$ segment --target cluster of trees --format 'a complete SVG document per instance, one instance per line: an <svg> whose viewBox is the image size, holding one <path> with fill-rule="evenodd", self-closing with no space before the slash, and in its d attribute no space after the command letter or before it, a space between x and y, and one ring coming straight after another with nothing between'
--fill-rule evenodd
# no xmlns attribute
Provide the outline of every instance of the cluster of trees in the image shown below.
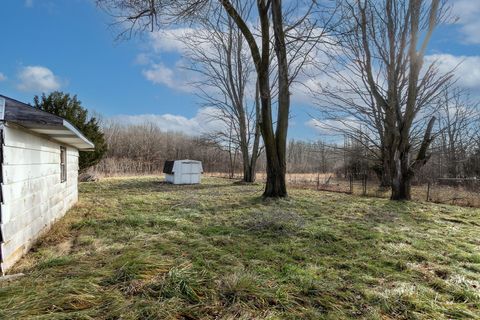
<svg viewBox="0 0 480 320"><path fill-rule="evenodd" d="M229 172L238 166L230 161L231 154L222 145L211 142L202 137L195 137L173 132L165 132L157 125L153 123L148 123L136 125L127 125L111 121L102 125L108 149L104 157L92 170L105 175L132 174L156 174L161 173L165 160L182 159L193 159L202 161L205 172Z"/></svg>
<svg viewBox="0 0 480 320"><path fill-rule="evenodd" d="M448 144L449 138L445 136L448 129L446 128L436 133L436 138L432 144L430 152L430 159L417 173L414 178L414 182L418 184L422 184L430 182L439 182L439 179L448 179L455 180L459 183L464 180L480 179L480 141L479 137L475 138L476 142L467 148L466 142L471 140L471 136L466 135L458 136L459 140L464 140L456 144ZM382 184L383 173L383 169L379 158L373 155L372 148L366 141L360 142L356 139L349 139L346 137L345 143L337 157L339 159L338 166L332 172L348 178L351 174L354 178L360 178L367 174L369 179L377 179L380 187L389 187L389 185ZM472 125L471 129L475 129ZM339 155L343 154L343 158Z"/></svg>
<svg viewBox="0 0 480 320"><path fill-rule="evenodd" d="M164 132L160 127L153 123L147 123L135 125L128 125L118 122L108 121L102 125L108 150L103 158L92 170L102 175L145 174L160 174L165 160L188 158L202 160L205 172L214 172L227 173L231 178L243 172L242 156L238 149L233 148L228 144L215 142L210 139L210 134L205 136L190 136L177 132ZM357 138L351 138L344 136L337 144L324 142L320 140L316 141L290 140L287 145L287 172L292 173L323 173L334 174L338 177L345 178L353 177L359 179L366 175L371 179L377 179L380 183L382 170L378 168L379 163L378 159L371 156L372 150L365 141L359 142ZM451 149L445 149L444 138L437 138L431 147L431 159L422 169L416 177L416 183L423 183L440 178L480 177L480 147L478 139L472 139L477 143L467 150L463 148L469 136L464 132L460 137L465 141L458 144L463 147L455 147L456 162L451 162ZM262 152L259 157L257 171L265 170L265 156ZM444 134L441 130L437 135ZM454 163L456 168L452 169Z"/></svg>
<svg viewBox="0 0 480 320"><path fill-rule="evenodd" d="M162 172L164 161L175 159L196 159L202 161L205 172L218 173L227 173L231 178L244 171L242 154L237 149L233 149L227 144L214 142L210 138L210 134L206 136L190 136L175 132L165 132L159 127L153 123L147 123L136 125L128 125L116 122L107 122L103 127L108 150L102 160L96 165L92 167L92 171L104 175L143 174L157 174ZM343 172L344 153L342 149L334 145L329 145L321 141L310 142L295 140L289 140L287 147L287 164L288 172L295 173L322 173ZM265 170L265 155L260 153L257 170L260 171Z"/></svg>
<svg viewBox="0 0 480 320"><path fill-rule="evenodd" d="M445 20L446 9L442 0L425 1L417 0L401 1L391 0L379 1L342 1L341 10L345 16L349 17L342 26L340 53L334 55L329 75L335 83L333 85L321 86L317 93L325 118L335 125L335 129L341 131L366 146L378 160L377 168L383 185L389 185L392 190L391 198L396 200L411 199L411 182L415 175L427 162L430 157L429 149L434 138L433 131L437 120L435 116L435 105L442 90L449 86L452 79L452 73L440 74L434 62L427 64L424 58L431 37L436 27Z"/></svg>
<svg viewBox="0 0 480 320"><path fill-rule="evenodd" d="M153 30L177 23L189 23L197 30L207 31L210 46L215 48L213 58L208 50L205 55L194 49L194 61L200 63L200 71L205 77L207 83L219 83L218 90L212 94L208 91L207 96L215 97L214 104L226 102L228 109L233 111L234 117L229 117L227 111L226 118L236 127L245 169L244 177L248 178L248 168L258 153L255 150L255 137L252 147L248 143L246 102L244 92L245 88L255 88L255 123L252 127L254 132L261 132L266 160L267 179L264 193L265 197L287 197L287 191L285 178L288 124L290 113L290 90L292 83L308 60L309 54L325 37L327 23L321 23L323 13L322 6L315 1L293 1L286 8L280 0L259 0L255 1L227 0L189 0L171 1L149 0L145 1L127 0L97 0L98 4L109 12L124 25L129 23L132 27L123 33L129 35L137 31ZM247 67L244 62L253 66L251 79L244 77L243 66ZM198 49L202 46L193 46Z"/></svg>
<svg viewBox="0 0 480 320"><path fill-rule="evenodd" d="M332 173L343 172L345 158L344 149L334 144L328 144L321 140L312 142L297 140L290 140L287 147L287 162L288 172L295 173Z"/></svg>
<svg viewBox="0 0 480 320"><path fill-rule="evenodd" d="M130 24L124 35L170 27L175 24L189 24L195 32L193 36L184 37L193 69L202 75L199 85L199 94L208 105L217 107L221 118L229 129L227 134L216 136L215 142L236 145L233 149L241 154L245 181L254 181L255 163L262 148L265 154L267 178L264 197L283 197L287 195L285 176L287 168L287 138L292 86L301 73L330 78L327 84L319 80L312 89L323 113L319 120L358 143L365 144L369 153L364 157L376 159L375 168L383 184L392 187L391 198L397 200L410 199L410 183L431 157L431 146L437 135L439 102L443 91L452 85L453 73L440 73L435 62L426 62L425 55L432 35L437 27L448 19L448 8L445 0L385 0L289 1L284 3L280 0L189 0L171 1L149 0L96 0L99 5L113 15L122 26Z"/></svg>
<svg viewBox="0 0 480 320"><path fill-rule="evenodd" d="M478 102L472 101L467 92L457 89L447 89L441 95L438 102L439 109L437 114L439 128L437 138L433 144L433 150L432 162L438 162L438 168L437 175L453 178L468 177L474 177L479 176L480 130L480 110Z"/></svg>

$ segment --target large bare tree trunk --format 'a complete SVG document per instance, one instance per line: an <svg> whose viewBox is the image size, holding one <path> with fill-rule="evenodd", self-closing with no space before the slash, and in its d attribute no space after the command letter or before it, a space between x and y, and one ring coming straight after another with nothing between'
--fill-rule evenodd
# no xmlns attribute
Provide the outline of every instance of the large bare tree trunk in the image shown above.
<svg viewBox="0 0 480 320"><path fill-rule="evenodd" d="M393 156L393 161L389 162L392 167L393 165L392 176L392 189L391 200L411 200L411 181L417 171L427 163L431 155L427 153L430 146L433 140L432 133L436 118L432 117L428 123L422 141L422 143L416 156L415 160L411 161L410 143L404 140L397 144L397 147ZM408 135L404 132L402 138L408 138Z"/></svg>
<svg viewBox="0 0 480 320"><path fill-rule="evenodd" d="M257 73L261 107L260 118L260 127L264 143L267 162L266 169L267 176L265 190L262 196L270 198L287 197L286 178L286 142L290 101L289 92L288 62L286 52L285 36L283 26L282 4L280 0L267 1L263 0L257 0L258 15L260 23L261 41L261 50L257 44L256 40L249 28L229 1L223 0L221 2L226 11L234 20L245 37L250 49ZM278 61L278 81L279 91L277 124L275 133L273 127L271 86L270 88L270 19L269 15L270 5L275 39L275 51Z"/></svg>
<svg viewBox="0 0 480 320"><path fill-rule="evenodd" d="M267 176L265 189L263 195L265 197L275 198L280 197L286 197L287 193L285 176L286 172L286 165L285 152L283 153L283 157L278 147L277 140L274 136L271 113L271 106L270 89L268 77L268 72L259 76L259 82L261 97L261 124L262 134L264 142L267 161L266 170Z"/></svg>
<svg viewBox="0 0 480 320"><path fill-rule="evenodd" d="M392 183L392 187L391 200L411 200L411 183L409 178L402 175L398 176L400 177L396 177Z"/></svg>
<svg viewBox="0 0 480 320"><path fill-rule="evenodd" d="M393 176L391 184L392 188L391 199L394 200L411 200L411 188L410 183L411 177L410 177L408 165L409 161L409 155L408 151L404 151L400 152L397 151L394 157L395 167L395 175Z"/></svg>
<svg viewBox="0 0 480 320"><path fill-rule="evenodd" d="M288 122L290 103L288 64L282 9L282 0L272 0L271 4L272 8L272 13L273 29L275 41L274 46L278 64L278 85L279 89L278 98L278 104L277 125L275 135L268 134L271 144L274 148L267 149L267 158L271 158L267 165L267 182L263 197L287 197L286 178L286 150L287 144ZM264 144L267 145L267 140Z"/></svg>
<svg viewBox="0 0 480 320"><path fill-rule="evenodd" d="M420 110L428 107L428 99L436 96L451 76L437 77L433 67L427 68L427 72L420 78L427 46L434 30L438 23L438 17L440 9L440 0L433 0L428 5L419 0L404 0L400 1L386 0L385 7L386 21L382 17L378 18L379 25L383 27L386 33L385 42L389 55L385 60L388 88L384 92L375 79L372 62L375 56L371 51L370 45L377 46L378 35L369 33L371 15L375 17L378 7L373 3L365 2L363 6L359 5L361 24L362 46L365 52L366 78L374 99L384 110L384 139L385 155L384 162L390 173L392 190L391 200L411 200L411 181L415 174L428 160L430 156L427 152L433 139L432 130L435 123L435 117L431 118L426 127L420 148L413 160L414 153L412 149L412 128L414 121ZM377 48L378 52L383 52L383 47ZM421 31L425 33L420 41ZM404 13L399 15L400 7Z"/></svg>

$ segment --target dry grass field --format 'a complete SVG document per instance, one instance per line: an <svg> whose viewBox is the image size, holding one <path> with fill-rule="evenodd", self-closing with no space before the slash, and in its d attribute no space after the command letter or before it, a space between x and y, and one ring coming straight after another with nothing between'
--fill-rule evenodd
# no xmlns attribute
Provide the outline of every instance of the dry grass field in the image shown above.
<svg viewBox="0 0 480 320"><path fill-rule="evenodd" d="M80 184L80 203L57 223L19 263L12 272L23 272L26 276L10 282L0 282L0 319L283 319L480 319L480 257L479 246L480 210L432 203L399 202L305 189L291 189L289 199L266 202L259 198L263 185L239 185L227 179L207 178L201 186L168 186L158 177L125 177Z"/></svg>

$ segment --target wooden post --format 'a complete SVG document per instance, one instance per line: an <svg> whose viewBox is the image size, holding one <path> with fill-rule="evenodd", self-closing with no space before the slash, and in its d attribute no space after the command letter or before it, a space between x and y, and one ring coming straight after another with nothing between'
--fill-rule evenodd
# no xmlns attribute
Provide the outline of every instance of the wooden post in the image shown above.
<svg viewBox="0 0 480 320"><path fill-rule="evenodd" d="M349 176L350 186L350 194L353 194L353 175L350 174Z"/></svg>
<svg viewBox="0 0 480 320"><path fill-rule="evenodd" d="M430 193L431 183L429 180L427 187L427 194L426 201L429 202L430 200Z"/></svg>
<svg viewBox="0 0 480 320"><path fill-rule="evenodd" d="M320 173L318 173L317 176L317 190L319 190L320 182Z"/></svg>
<svg viewBox="0 0 480 320"><path fill-rule="evenodd" d="M364 174L363 179L363 196L366 196L367 192L367 174Z"/></svg>

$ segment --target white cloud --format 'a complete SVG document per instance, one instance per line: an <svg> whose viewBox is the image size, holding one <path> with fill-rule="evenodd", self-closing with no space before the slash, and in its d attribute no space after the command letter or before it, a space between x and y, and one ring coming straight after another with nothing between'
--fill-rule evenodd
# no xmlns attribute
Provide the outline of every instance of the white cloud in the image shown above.
<svg viewBox="0 0 480 320"><path fill-rule="evenodd" d="M165 29L154 32L150 34L150 45L153 50L157 53L172 52L181 54L186 52L188 48L183 41L180 40L180 39L194 35L202 31L201 29L187 28L176 28L172 29ZM206 47L210 46L210 44L206 43L205 44Z"/></svg>
<svg viewBox="0 0 480 320"><path fill-rule="evenodd" d="M153 124L158 126L162 130L166 132L181 132L190 135L195 135L222 130L224 126L222 122L215 119L215 115L218 114L218 110L214 108L209 107L200 109L194 117L188 118L184 116L171 114L151 114L129 115L119 115L111 117L110 120L119 123L127 125L132 125Z"/></svg>
<svg viewBox="0 0 480 320"><path fill-rule="evenodd" d="M350 132L353 130L361 130L361 124L353 119L351 118L346 118L337 120L331 119L311 119L305 122L306 126L314 129L317 134L329 136L328 135L334 136L343 135L344 132Z"/></svg>
<svg viewBox="0 0 480 320"><path fill-rule="evenodd" d="M426 62L429 63L436 62L441 73L446 73L454 69L455 76L458 80L457 84L462 87L480 91L480 56L456 56L448 54L436 54L434 55L430 55L426 57Z"/></svg>
<svg viewBox="0 0 480 320"><path fill-rule="evenodd" d="M176 28L174 29L166 29L150 33L148 47L144 52L138 54L134 62L139 65L144 66L142 73L145 78L155 84L163 85L175 90L183 92L193 93L195 90L193 83L200 78L200 74L187 68L188 64L186 57L190 49L180 39L191 36L203 31L201 29L185 28ZM162 53L176 54L179 56L174 64L165 64L162 60ZM211 50L211 46L209 42L205 41L197 45L204 46L203 50Z"/></svg>
<svg viewBox="0 0 480 320"><path fill-rule="evenodd" d="M184 92L191 93L195 91L194 84L195 80L198 80L198 74L184 68L184 60L178 60L175 65L171 68L167 66L162 63L153 63L149 64L147 68L142 71L143 76L148 80L155 84L159 84L178 91Z"/></svg>
<svg viewBox="0 0 480 320"><path fill-rule="evenodd" d="M137 55L134 62L139 65L147 65L152 62L148 54L144 53L141 53Z"/></svg>
<svg viewBox="0 0 480 320"><path fill-rule="evenodd" d="M150 69L143 70L142 72L146 79L156 84L162 84L168 87L173 88L175 87L174 78L174 71L166 66L162 63L160 63L151 65Z"/></svg>
<svg viewBox="0 0 480 320"><path fill-rule="evenodd" d="M0 82L3 81L7 80L7 78L4 74L0 72Z"/></svg>
<svg viewBox="0 0 480 320"><path fill-rule="evenodd" d="M34 5L34 1L32 0L25 0L24 3L25 7L30 8L32 8Z"/></svg>
<svg viewBox="0 0 480 320"><path fill-rule="evenodd" d="M18 90L29 92L46 92L56 90L58 90L61 86L60 80L54 74L51 70L45 67L41 66L26 66L21 69L18 75L18 78L20 82L17 86Z"/></svg>
<svg viewBox="0 0 480 320"><path fill-rule="evenodd" d="M453 15L458 19L457 24L459 24L462 32L464 35L467 43L480 44L480 18L480 1L476 0L455 0L452 7Z"/></svg>

